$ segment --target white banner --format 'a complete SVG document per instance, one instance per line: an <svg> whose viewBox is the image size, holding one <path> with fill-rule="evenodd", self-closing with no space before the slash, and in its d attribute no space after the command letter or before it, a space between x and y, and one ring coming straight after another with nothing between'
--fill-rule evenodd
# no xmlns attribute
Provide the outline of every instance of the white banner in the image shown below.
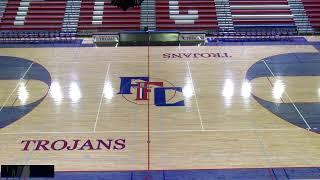
<svg viewBox="0 0 320 180"><path fill-rule="evenodd" d="M179 41L182 42L204 42L206 37L206 35L204 34L194 33L193 35L192 33L184 34L183 33L179 35Z"/></svg>
<svg viewBox="0 0 320 180"><path fill-rule="evenodd" d="M93 42L96 43L118 43L120 38L120 36L118 35L93 35Z"/></svg>

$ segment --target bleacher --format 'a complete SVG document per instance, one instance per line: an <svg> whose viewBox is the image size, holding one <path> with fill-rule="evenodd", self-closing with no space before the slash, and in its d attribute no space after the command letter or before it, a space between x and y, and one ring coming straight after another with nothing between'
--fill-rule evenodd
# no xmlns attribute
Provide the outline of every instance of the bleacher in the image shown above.
<svg viewBox="0 0 320 180"><path fill-rule="evenodd" d="M261 32L264 33L273 31L276 34L283 33L287 34L287 32L293 34L296 29L294 20L289 6L287 0L229 0L231 9L234 27L236 31L248 32L249 31Z"/></svg>
<svg viewBox="0 0 320 180"><path fill-rule="evenodd" d="M61 30L66 6L66 0L55 0L37 1L15 0L11 0L6 3L6 8L0 23L0 30L18 30L22 31L31 30L40 30L55 31Z"/></svg>
<svg viewBox="0 0 320 180"><path fill-rule="evenodd" d="M314 28L319 31L320 31L320 1L318 0L301 0L304 6L306 12L308 16L310 22L313 28Z"/></svg>
<svg viewBox="0 0 320 180"><path fill-rule="evenodd" d="M130 8L126 11L111 5L110 1L104 0L6 0L0 2L0 37L32 37L38 36L51 38L63 36L64 37L72 36L72 34L84 32L118 32L124 30L142 30L145 24L141 22L155 22L155 30L205 31L208 33L218 34L224 29L223 25L228 24L234 33L241 32L246 32L256 34L260 31L269 35L275 35L279 34L292 35L298 30L296 17L289 2L293 0L229 0L226 5L216 4L224 1L218 0L144 0L148 5L143 6L149 11L154 9L155 14L150 16L146 14L146 10L139 7ZM310 22L314 30L319 32L320 26L320 0L298 0L302 6L301 9L307 16L305 21ZM226 13L229 13L230 18L224 18ZM73 9L72 6L78 6ZM69 30L73 31L68 34Z"/></svg>
<svg viewBox="0 0 320 180"><path fill-rule="evenodd" d="M20 0L11 0L9 1L3 1L1 5L4 7L1 18L0 27L0 42L34 42L63 41L65 42L71 40L75 34L67 33L61 33L66 6L66 0L50 0L42 1Z"/></svg>
<svg viewBox="0 0 320 180"><path fill-rule="evenodd" d="M169 30L173 29L182 30L207 30L212 31L218 29L218 23L214 1L210 0L202 0L198 1L190 0L156 0L156 28L160 30Z"/></svg>
<svg viewBox="0 0 320 180"><path fill-rule="evenodd" d="M131 8L126 11L111 5L110 1L88 0L83 0L81 4L79 20L78 25L78 30L81 31L87 30L92 31L111 31L132 30L140 30L140 8L138 7Z"/></svg>

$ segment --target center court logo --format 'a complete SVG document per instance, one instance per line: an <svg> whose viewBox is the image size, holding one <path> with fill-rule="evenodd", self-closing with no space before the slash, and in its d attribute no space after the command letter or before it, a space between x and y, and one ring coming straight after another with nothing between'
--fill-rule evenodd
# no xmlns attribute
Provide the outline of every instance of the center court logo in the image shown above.
<svg viewBox="0 0 320 180"><path fill-rule="evenodd" d="M120 89L118 94L123 96L126 100L132 103L139 105L145 105L149 103L150 105L154 105L159 107L164 106L166 107L171 106L175 107L176 106L184 106L184 100L176 100L178 93L182 93L182 87L175 87L171 82L159 78L143 77L120 77L121 82L120 83Z"/></svg>

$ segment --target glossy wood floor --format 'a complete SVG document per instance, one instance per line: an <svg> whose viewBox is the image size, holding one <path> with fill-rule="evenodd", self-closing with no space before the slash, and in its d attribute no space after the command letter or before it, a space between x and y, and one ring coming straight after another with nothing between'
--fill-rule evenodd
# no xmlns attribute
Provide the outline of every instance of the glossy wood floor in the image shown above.
<svg viewBox="0 0 320 180"><path fill-rule="evenodd" d="M271 86L266 77L254 79L250 83L244 80L247 70L255 63L264 58L285 53L318 52L313 46L305 45L294 46L265 46L163 47L150 47L149 52L147 47L111 47L89 48L38 48L0 49L1 56L12 56L28 59L45 67L51 75L51 87L38 80L2 80L0 88L0 103L3 107L29 104L45 96L44 100L28 114L11 124L0 129L0 164L55 164L57 170L63 171L122 170L138 170L155 169L195 169L269 167L299 167L320 166L320 135L296 126L282 119L261 106L251 95L252 93L266 100L274 102L289 102L293 101L320 102L320 77L302 78L283 77L281 82L286 92L275 97L272 84L276 83L276 77L270 78ZM152 88L149 101L136 100L136 88L131 87L133 94L120 95L120 77L150 77L150 81L163 82L165 87L182 87L182 92L167 90L166 95L167 104L184 101L184 106L156 106ZM88 140L94 142L98 139L105 140L125 139L125 148L121 150L110 149L90 150L90 144L81 150L53 150L65 142L71 143L77 140L83 144ZM35 145L31 143L28 150L23 150L26 140L49 140L48 150L35 150ZM171 54L182 53L183 58L167 58ZM53 149L49 144L58 140L63 140ZM206 53L220 53L220 57L209 57ZM148 147L148 137L151 142Z"/></svg>

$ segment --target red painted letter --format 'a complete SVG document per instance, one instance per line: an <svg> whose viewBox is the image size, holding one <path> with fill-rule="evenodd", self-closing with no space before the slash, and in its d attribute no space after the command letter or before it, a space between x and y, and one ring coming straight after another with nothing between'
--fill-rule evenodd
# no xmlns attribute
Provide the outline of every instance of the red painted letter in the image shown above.
<svg viewBox="0 0 320 180"><path fill-rule="evenodd" d="M67 147L67 141L63 140L58 140L54 141L51 145L51 149L54 150L59 150L57 151L62 150ZM63 142L63 145L61 147L57 148L56 145L58 142Z"/></svg>
<svg viewBox="0 0 320 180"><path fill-rule="evenodd" d="M112 139L108 139L108 144L107 144L102 140L98 139L97 142L98 140L98 145L96 149L96 150L100 150L101 149L100 145L103 144L103 145L106 149L110 150L111 144L113 140Z"/></svg>
<svg viewBox="0 0 320 180"><path fill-rule="evenodd" d="M50 150L45 146L49 144L49 141L47 140L38 140L38 142L36 148L34 150L38 151L41 150L40 147L44 150Z"/></svg>
<svg viewBox="0 0 320 180"><path fill-rule="evenodd" d="M82 147L77 150L84 150L84 146L85 148L86 146L90 148L87 150L94 150L94 149L90 140L87 140L82 146Z"/></svg>
<svg viewBox="0 0 320 180"><path fill-rule="evenodd" d="M113 149L120 150L124 149L125 147L125 139L117 139L115 142L115 144L113 148ZM117 146L118 144L118 148Z"/></svg>
<svg viewBox="0 0 320 180"><path fill-rule="evenodd" d="M21 143L22 145L25 141L26 143L26 144L22 150L23 151L29 151L28 146L29 148L30 142L36 143L36 141L34 140L25 140L27 141L23 140Z"/></svg>
<svg viewBox="0 0 320 180"><path fill-rule="evenodd" d="M78 144L80 141L81 140L74 140L75 143L74 144L72 148L71 147L70 145L69 147L68 145L67 150L75 150L77 148Z"/></svg>

